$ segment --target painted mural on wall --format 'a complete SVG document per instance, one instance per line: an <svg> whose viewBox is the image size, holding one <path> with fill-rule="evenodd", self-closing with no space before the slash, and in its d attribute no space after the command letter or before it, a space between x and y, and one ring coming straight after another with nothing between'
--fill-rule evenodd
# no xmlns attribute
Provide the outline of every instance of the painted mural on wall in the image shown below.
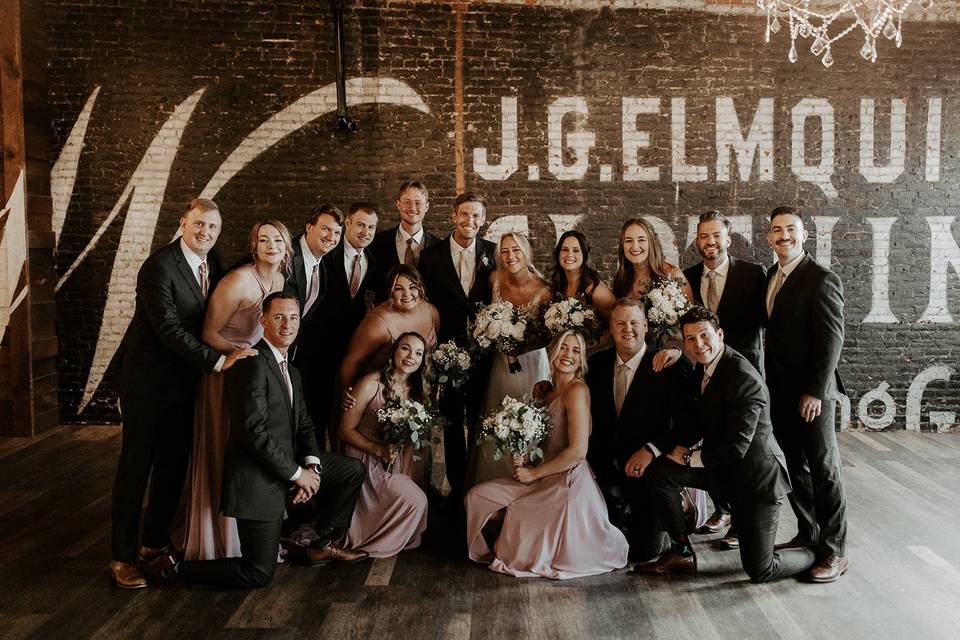
<svg viewBox="0 0 960 640"><path fill-rule="evenodd" d="M850 396L838 398L842 426L946 430L956 426L960 361L960 255L955 134L960 127L960 107L948 90L919 89L842 92L835 83L821 92L741 79L748 91L714 91L711 82L691 90L696 78L659 92L643 81L620 83L618 93L583 80L555 89L546 81L535 90L506 78L495 91L481 90L488 73L468 71L463 81L464 103L451 105L455 80L421 69L411 73L356 74L347 81L348 106L368 124L347 141L316 130L337 107L334 84L298 81L285 102L273 96L251 114L231 111L223 86L179 82L175 101L153 106L153 127L136 130L139 146L122 149L127 171L115 174L113 195L90 178L108 153L101 138L122 139L124 87L111 84L73 88L75 109L60 124L62 143L51 176L55 231L59 242L58 326L65 353L83 353L79 361L64 356L63 420L115 420L111 367L133 309L136 272L149 253L171 238L181 202L196 193L219 200L225 212L225 248L239 249L247 227L268 210L298 229L309 202L321 197L343 206L363 198L386 204L392 221L392 189L409 175L424 178L433 189L429 228L444 231L446 208L454 194L455 155L461 153L465 184L491 195L490 238L515 229L531 235L541 264L560 233L574 226L590 233L602 272L609 277L616 264L612 252L620 222L630 215L645 214L657 228L670 261L685 266L696 260L692 245L697 214L712 207L730 214L736 235L732 252L770 265L772 257L763 240L767 212L775 204L801 202L813 220L809 250L843 277L847 302L847 344L841 367ZM79 298L96 300L95 321L73 327L70 319L82 306ZM465 148L455 149L458 116L465 130ZM242 95L256 103L253 84L243 87ZM223 120L222 129L209 126L213 113ZM87 289L92 280L102 285L93 295Z"/></svg>

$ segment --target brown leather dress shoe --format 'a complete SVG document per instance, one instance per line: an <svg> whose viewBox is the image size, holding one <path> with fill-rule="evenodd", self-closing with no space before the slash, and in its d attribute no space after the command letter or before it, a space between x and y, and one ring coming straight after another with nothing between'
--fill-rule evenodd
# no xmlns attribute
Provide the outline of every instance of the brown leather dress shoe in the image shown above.
<svg viewBox="0 0 960 640"><path fill-rule="evenodd" d="M846 556L831 555L828 555L818 562L810 569L809 576L810 581L817 583L825 583L834 582L848 570L848 561Z"/></svg>
<svg viewBox="0 0 960 640"><path fill-rule="evenodd" d="M306 548L304 551L305 561L308 566L323 566L334 562L351 563L362 561L369 557L367 552L347 549L333 543L331 543L321 549Z"/></svg>
<svg viewBox="0 0 960 640"><path fill-rule="evenodd" d="M722 513L716 510L707 521L702 526L697 529L697 533L704 534L713 534L718 533L726 527L730 525L731 519L730 514Z"/></svg>
<svg viewBox="0 0 960 640"><path fill-rule="evenodd" d="M734 550L740 548L739 538L737 533L733 527L718 541L723 548Z"/></svg>
<svg viewBox="0 0 960 640"><path fill-rule="evenodd" d="M798 548L812 548L813 544L797 536L788 541L783 543L774 544L774 549L775 551Z"/></svg>
<svg viewBox="0 0 960 640"><path fill-rule="evenodd" d="M639 563L632 568L631 573L638 575L656 575L660 576L671 575L695 575L697 572L697 562L696 555L692 553L690 555L684 556L673 551L667 551L656 562Z"/></svg>
<svg viewBox="0 0 960 640"><path fill-rule="evenodd" d="M138 568L133 564L117 561L111 561L109 567L113 584L119 588L130 590L143 588L147 587L147 580Z"/></svg>

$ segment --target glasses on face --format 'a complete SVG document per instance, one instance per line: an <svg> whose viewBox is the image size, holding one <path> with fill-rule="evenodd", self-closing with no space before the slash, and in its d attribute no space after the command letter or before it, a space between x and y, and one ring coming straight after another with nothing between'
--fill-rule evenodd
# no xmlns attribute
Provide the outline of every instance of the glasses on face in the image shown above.
<svg viewBox="0 0 960 640"><path fill-rule="evenodd" d="M400 201L400 202L403 207L408 208L414 208L421 209L427 206L427 202L424 200L416 200L404 199Z"/></svg>

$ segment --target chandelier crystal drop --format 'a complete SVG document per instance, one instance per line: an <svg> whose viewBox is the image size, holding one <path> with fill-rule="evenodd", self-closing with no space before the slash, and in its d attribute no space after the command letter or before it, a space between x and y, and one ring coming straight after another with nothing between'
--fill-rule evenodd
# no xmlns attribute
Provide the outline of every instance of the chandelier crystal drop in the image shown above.
<svg viewBox="0 0 960 640"><path fill-rule="evenodd" d="M914 0L843 0L841 5L832 10L823 9L825 2L816 2L816 9L812 8L812 0L757 0L757 6L766 12L767 18L764 39L768 44L771 37L781 30L780 18L785 17L788 23L791 43L787 59L794 64L798 59L796 42L798 38L814 38L809 48L812 55L819 57L824 67L830 67L834 61L831 51L832 44L859 29L863 35L864 43L860 51L861 58L872 63L876 62L878 41L882 37L892 41L898 49L902 44L902 17ZM932 5L934 0L917 0L918 6L926 12Z"/></svg>

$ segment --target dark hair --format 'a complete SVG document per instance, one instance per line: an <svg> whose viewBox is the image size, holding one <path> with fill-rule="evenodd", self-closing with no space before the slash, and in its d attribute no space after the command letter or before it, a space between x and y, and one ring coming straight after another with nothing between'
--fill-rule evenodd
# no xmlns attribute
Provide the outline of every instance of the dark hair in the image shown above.
<svg viewBox="0 0 960 640"><path fill-rule="evenodd" d="M213 200L206 198L195 198L188 201L185 206L181 215L181 218L185 218L193 209L198 209L201 213L210 212L215 212L220 213L218 205Z"/></svg>
<svg viewBox="0 0 960 640"><path fill-rule="evenodd" d="M648 241L648 253L647 262L650 268L652 284L658 284L668 275L663 266L663 252L659 238L653 226L643 218L638 216L629 219L624 223L621 229L618 242L618 270L613 281L612 289L615 296L620 297L629 294L632 290L635 277L633 264L626 259L623 247L626 232L629 227L635 225L640 226L646 233Z"/></svg>
<svg viewBox="0 0 960 640"><path fill-rule="evenodd" d="M549 272L550 283L556 299L561 300L566 297L566 274L560 264L560 256L563 244L567 238L574 238L578 241L583 257L583 263L581 269L581 275L576 293L578 298L582 295L586 295L588 290L592 291L600 282L599 276L589 262L590 248L586 236L578 230L568 230L561 235L556 245L553 255L554 260Z"/></svg>
<svg viewBox="0 0 960 640"><path fill-rule="evenodd" d="M455 213L462 204L469 202L476 202L481 204L485 215L487 208L486 200L483 195L477 192L465 192L458 195L457 196L453 204L453 212Z"/></svg>
<svg viewBox="0 0 960 640"><path fill-rule="evenodd" d="M799 209L788 205L776 206L771 212L769 218L771 223L775 217L779 215L791 215L797 217L803 224L804 219Z"/></svg>
<svg viewBox="0 0 960 640"><path fill-rule="evenodd" d="M720 331L720 323L719 318L716 313L703 306L695 305L682 315L679 321L679 326L682 332L684 326L701 322L709 322L716 330Z"/></svg>
<svg viewBox="0 0 960 640"><path fill-rule="evenodd" d="M294 252L290 233L285 225L276 219L264 219L255 224L251 229L248 238L248 248L251 260L255 265L259 236L259 232L262 227L267 225L275 227L283 238L285 252L280 264L280 272L284 277L288 277L292 270L292 264Z"/></svg>
<svg viewBox="0 0 960 640"><path fill-rule="evenodd" d="M710 210L700 215L698 221L697 227L706 222L713 221L718 221L722 222L728 233L732 231L732 225L725 215L716 210Z"/></svg>
<svg viewBox="0 0 960 640"><path fill-rule="evenodd" d="M420 340L424 346L424 352L421 364L417 371L410 375L407 381L410 399L423 403L429 400L430 390L428 381L429 377L429 362L430 350L425 339L418 332L404 332L393 343L388 352L387 361L380 373L380 381L384 386L384 398L388 400L393 394L393 381L392 374L394 366L394 358L401 342L404 338L412 336Z"/></svg>
<svg viewBox="0 0 960 640"><path fill-rule="evenodd" d="M404 193L406 191L410 189L415 189L421 192L426 200L429 201L429 192L425 184L418 180L409 180L400 185L398 192L398 200Z"/></svg>
<svg viewBox="0 0 960 640"><path fill-rule="evenodd" d="M344 218L342 211L331 203L323 203L313 207L306 222L307 225L317 225L320 216L325 214L331 216L341 226L343 226Z"/></svg>
<svg viewBox="0 0 960 640"><path fill-rule="evenodd" d="M284 291L280 290L281 291L276 291L267 295L264 299L261 306L261 311L262 315L266 315L268 312L273 301L278 300L292 300L297 301L299 307L299 302L297 297Z"/></svg>
<svg viewBox="0 0 960 640"><path fill-rule="evenodd" d="M361 211L375 215L379 215L379 212L374 204L367 202L356 202L350 205L346 218L351 218L356 213Z"/></svg>
<svg viewBox="0 0 960 640"><path fill-rule="evenodd" d="M411 282L419 287L420 293L420 297L424 302L429 302L422 277L416 268L403 263L399 263L391 268L388 272L384 283L386 287L387 296L389 297L390 293L395 285L398 278L402 276L408 278Z"/></svg>

